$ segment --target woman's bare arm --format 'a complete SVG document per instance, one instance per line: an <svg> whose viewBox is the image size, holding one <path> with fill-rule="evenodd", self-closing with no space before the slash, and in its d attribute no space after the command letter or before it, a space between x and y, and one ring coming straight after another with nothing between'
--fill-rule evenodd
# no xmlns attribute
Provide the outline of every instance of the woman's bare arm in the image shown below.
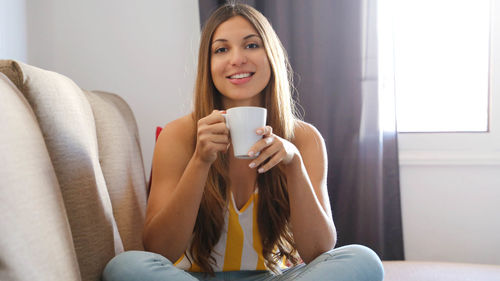
<svg viewBox="0 0 500 281"><path fill-rule="evenodd" d="M169 123L163 130L158 139L153 158L152 185L147 207L146 220L143 235L143 241L146 250L162 254L174 263L184 252L188 246L191 238L209 169L211 165L217 156L217 152L226 150L229 143L223 117L218 113L214 113L199 121L197 133L196 127L188 116ZM196 149L192 148L196 142Z"/></svg>
<svg viewBox="0 0 500 281"><path fill-rule="evenodd" d="M289 164L285 166L285 170L287 177L289 198L290 198L291 219L292 229L297 248L303 260L308 263L321 254L333 248L336 242L336 231L332 216L327 189L326 179L327 177L327 156L324 141L319 132L312 126L303 122L296 131L296 138L294 142L300 152Z"/></svg>

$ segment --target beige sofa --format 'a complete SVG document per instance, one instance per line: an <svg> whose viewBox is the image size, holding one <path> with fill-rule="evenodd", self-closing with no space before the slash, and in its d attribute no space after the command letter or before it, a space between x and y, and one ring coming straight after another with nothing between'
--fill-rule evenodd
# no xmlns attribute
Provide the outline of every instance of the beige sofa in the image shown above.
<svg viewBox="0 0 500 281"><path fill-rule="evenodd" d="M0 281L37 280L99 280L100 273L107 262L115 255L125 250L142 249L141 231L144 220L147 192L145 175L136 124L132 111L122 99L114 94L83 90L67 77L18 62L0 61L0 189ZM391 281L472 280L477 281L500 280L500 267L459 264L411 262L385 262L386 280Z"/></svg>
<svg viewBox="0 0 500 281"><path fill-rule="evenodd" d="M141 232L145 214L146 196L146 183L136 123L129 107L120 97L109 93L85 91L65 76L21 63L10 61L0 61L0 158L2 162L0 170L0 280L99 280L100 274L107 261L124 250L142 249Z"/></svg>

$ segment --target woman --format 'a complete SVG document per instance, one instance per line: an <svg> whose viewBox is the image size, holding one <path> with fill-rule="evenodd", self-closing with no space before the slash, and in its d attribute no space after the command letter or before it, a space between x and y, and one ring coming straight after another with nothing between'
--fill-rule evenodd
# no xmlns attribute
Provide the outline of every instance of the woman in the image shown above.
<svg viewBox="0 0 500 281"><path fill-rule="evenodd" d="M349 246L335 249L336 235L326 186L327 158L323 138L313 126L297 119L291 93L290 70L286 54L276 34L264 16L250 6L239 4L227 4L214 12L203 29L200 45L194 111L190 114L167 124L158 138L153 160L152 183L143 236L144 245L147 252L133 251L120 254L109 263L103 274L103 280L202 280L214 278L257 280L383 280L383 271L380 261L374 252L363 246ZM223 116L224 110L239 106L256 106L268 108L268 125L255 131L263 138L253 145L248 154L257 158L247 160L236 159L230 146L230 136Z"/></svg>

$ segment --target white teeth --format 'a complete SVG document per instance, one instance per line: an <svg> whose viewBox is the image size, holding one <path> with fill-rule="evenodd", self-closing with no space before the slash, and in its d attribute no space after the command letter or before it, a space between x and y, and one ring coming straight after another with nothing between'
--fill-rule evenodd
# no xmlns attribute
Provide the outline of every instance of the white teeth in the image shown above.
<svg viewBox="0 0 500 281"><path fill-rule="evenodd" d="M235 79L239 79L249 77L251 76L251 73L242 73L234 75L233 75L228 78Z"/></svg>

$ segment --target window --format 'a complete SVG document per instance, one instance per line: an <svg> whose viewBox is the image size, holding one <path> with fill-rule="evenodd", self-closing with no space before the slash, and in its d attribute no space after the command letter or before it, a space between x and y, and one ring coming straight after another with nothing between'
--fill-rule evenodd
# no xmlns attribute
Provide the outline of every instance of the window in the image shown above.
<svg viewBox="0 0 500 281"><path fill-rule="evenodd" d="M393 74L393 89L395 93L398 132L484 132L489 130L489 123L490 31L490 0L382 0L379 7L379 44L381 77L385 69Z"/></svg>

